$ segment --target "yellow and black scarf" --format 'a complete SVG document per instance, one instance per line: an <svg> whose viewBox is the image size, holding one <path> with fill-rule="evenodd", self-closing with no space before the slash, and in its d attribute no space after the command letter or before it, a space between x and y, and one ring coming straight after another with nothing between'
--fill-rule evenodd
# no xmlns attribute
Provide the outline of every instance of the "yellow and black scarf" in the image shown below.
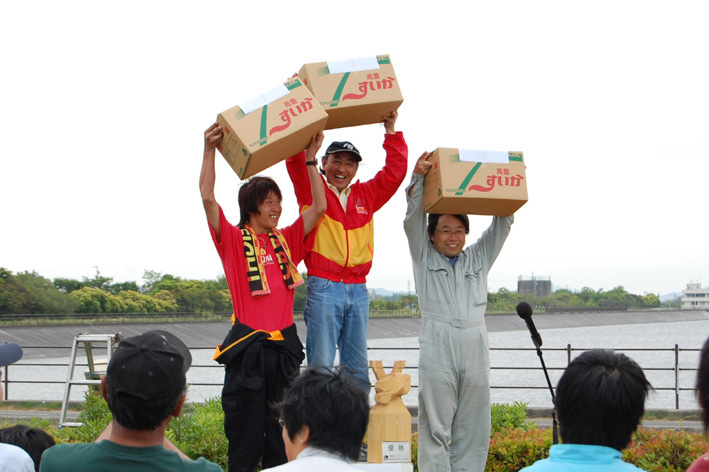
<svg viewBox="0 0 709 472"><path fill-rule="evenodd" d="M262 296L271 293L268 284L263 265L259 256L259 241L250 225L246 224L245 228L241 229L246 263L247 278L252 296ZM286 285L289 289L293 289L299 285L304 283L295 265L291 260L289 248L282 235L277 229L273 229L268 232L269 239L273 247Z"/></svg>

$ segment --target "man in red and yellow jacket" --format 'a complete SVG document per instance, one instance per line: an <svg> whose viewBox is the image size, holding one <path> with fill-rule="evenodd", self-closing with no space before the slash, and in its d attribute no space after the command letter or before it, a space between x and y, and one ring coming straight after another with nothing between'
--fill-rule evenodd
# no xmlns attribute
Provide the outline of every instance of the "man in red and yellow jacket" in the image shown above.
<svg viewBox="0 0 709 472"><path fill-rule="evenodd" d="M408 149L402 133L394 131L398 112L393 112L383 118L386 133L383 146L386 152L386 162L382 169L369 181L350 184L355 176L362 158L356 147L347 141L336 141L329 146L320 163L327 185L327 210L314 235L313 249L305 258L308 276L307 297L304 316L307 327L306 352L308 365L333 366L336 347L340 349L340 365L348 365L362 388L368 393L371 386L368 370L367 349L367 331L369 308L369 296L365 279L371 268L374 249L373 215L395 194L406 174ZM312 200L306 165L318 165L318 160L305 160L300 154L287 159L287 167L301 211L310 207Z"/></svg>

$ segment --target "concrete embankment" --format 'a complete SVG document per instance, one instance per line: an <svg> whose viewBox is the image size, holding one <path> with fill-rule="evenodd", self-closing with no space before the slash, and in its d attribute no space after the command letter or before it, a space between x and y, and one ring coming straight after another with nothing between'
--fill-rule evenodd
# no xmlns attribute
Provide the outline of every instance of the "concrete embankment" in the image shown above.
<svg viewBox="0 0 709 472"><path fill-rule="evenodd" d="M15 342L23 346L57 346L56 352L50 349L35 350L26 349L26 358L46 357L68 355L66 348L71 346L73 338L79 333L102 334L110 334L121 333L125 336L136 335L151 329L161 329L169 331L179 337L189 346L202 347L215 346L221 342L230 327L230 322L226 320L222 322L195 322L120 324L93 324L89 323L69 325L33 326L8 326L0 327L0 342ZM547 329L651 323L658 323L709 320L709 311L645 311L643 312L611 312L555 314L535 314L533 319L539 331ZM420 318L371 318L367 335L371 339L417 337L420 332ZM527 330L524 323L517 315L494 315L486 317L486 324L489 332L522 331ZM303 321L296 321L301 339L305 339L306 327Z"/></svg>

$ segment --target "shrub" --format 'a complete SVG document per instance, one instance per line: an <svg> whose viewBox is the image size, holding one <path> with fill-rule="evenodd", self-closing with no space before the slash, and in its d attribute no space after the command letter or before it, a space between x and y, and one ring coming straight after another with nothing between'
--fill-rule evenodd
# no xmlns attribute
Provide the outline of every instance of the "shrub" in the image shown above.
<svg viewBox="0 0 709 472"><path fill-rule="evenodd" d="M639 428L634 435L630 446L623 451L623 460L633 464L648 472L676 472L685 471L694 460L706 451L705 437L699 433L689 433L685 431L669 430L659 430L643 428Z"/></svg>
<svg viewBox="0 0 709 472"><path fill-rule="evenodd" d="M493 433L505 428L509 429L516 428L527 430L534 426L534 423L526 420L527 403L516 402L513 404L498 404L494 403L491 405L492 425L492 431Z"/></svg>
<svg viewBox="0 0 709 472"><path fill-rule="evenodd" d="M209 398L204 404L195 404L190 407L190 411L185 411L177 418L173 418L166 433L167 437L181 450L187 455L192 458L204 457L209 460L218 464L225 470L228 468L228 442L223 429L224 417L220 397Z"/></svg>
<svg viewBox="0 0 709 472"><path fill-rule="evenodd" d="M552 429L540 429L526 419L526 404L517 402L513 405L497 404L492 405L492 418L493 430L485 472L516 472L540 459L546 458L552 443ZM690 433L682 431L640 428L633 436L633 441L623 454L624 460L648 472L677 472L686 470L692 462L706 450L705 436L701 433ZM204 457L226 469L228 461L227 455L228 445L223 429L224 418L220 397L215 397L201 404L195 404L185 407L182 415L170 422L166 435L175 445L192 458ZM75 428L63 428L55 432L46 423L34 427L41 427L54 435L58 442L93 442L111 420L111 415L105 402L97 390L88 389L79 419L85 425ZM418 472L418 432L412 436L411 453L414 470Z"/></svg>
<svg viewBox="0 0 709 472"><path fill-rule="evenodd" d="M82 406L77 422L84 424L79 427L64 427L58 430L56 436L57 442L75 442L86 443L95 441L95 440L112 420L112 415L106 403L98 389L93 388L89 388L85 394L85 401Z"/></svg>
<svg viewBox="0 0 709 472"><path fill-rule="evenodd" d="M537 460L542 459L548 456L548 451L552 443L552 430L543 430L532 426L526 430L515 428L503 428L491 435L490 445L485 472L515 472L532 464Z"/></svg>

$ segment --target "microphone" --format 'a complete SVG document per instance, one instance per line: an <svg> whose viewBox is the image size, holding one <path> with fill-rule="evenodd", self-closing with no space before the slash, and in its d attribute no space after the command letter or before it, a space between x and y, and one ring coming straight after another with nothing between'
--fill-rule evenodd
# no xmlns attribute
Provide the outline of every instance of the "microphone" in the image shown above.
<svg viewBox="0 0 709 472"><path fill-rule="evenodd" d="M530 304L526 302L521 302L517 305L516 310L518 316L524 320L530 333L532 341L537 348L542 347L542 339L539 333L536 328L532 319L533 310Z"/></svg>

